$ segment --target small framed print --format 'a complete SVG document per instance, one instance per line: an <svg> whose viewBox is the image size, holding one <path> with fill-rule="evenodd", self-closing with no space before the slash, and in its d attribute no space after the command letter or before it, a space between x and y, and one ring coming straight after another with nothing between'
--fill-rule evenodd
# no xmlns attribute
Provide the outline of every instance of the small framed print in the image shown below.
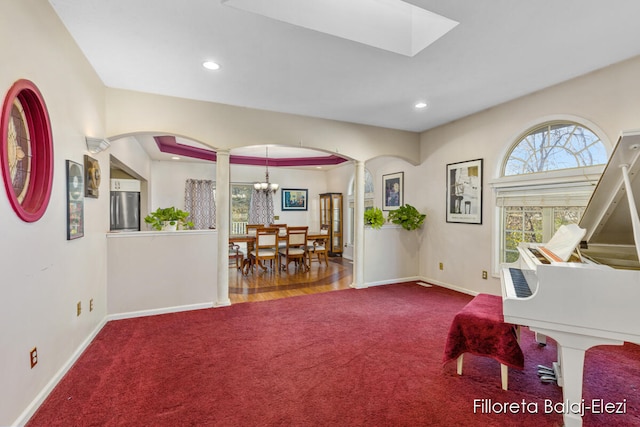
<svg viewBox="0 0 640 427"><path fill-rule="evenodd" d="M95 198L99 198L99 187L101 178L101 174L99 162L95 159L87 155L84 156L85 186L85 197Z"/></svg>
<svg viewBox="0 0 640 427"><path fill-rule="evenodd" d="M84 180L83 165L66 159L67 195L67 240L73 240L84 236Z"/></svg>
<svg viewBox="0 0 640 427"><path fill-rule="evenodd" d="M384 192L383 207L382 211L389 211L394 210L403 205L404 201L403 202L404 172L399 172L397 173L383 175L383 188Z"/></svg>
<svg viewBox="0 0 640 427"><path fill-rule="evenodd" d="M282 204L282 211L307 211L308 193L308 189L283 189L281 194Z"/></svg>
<svg viewBox="0 0 640 427"><path fill-rule="evenodd" d="M446 221L456 223L482 224L482 189L483 159L474 160L450 164L447 165L446 179L447 185L446 192L447 196L446 203Z"/></svg>

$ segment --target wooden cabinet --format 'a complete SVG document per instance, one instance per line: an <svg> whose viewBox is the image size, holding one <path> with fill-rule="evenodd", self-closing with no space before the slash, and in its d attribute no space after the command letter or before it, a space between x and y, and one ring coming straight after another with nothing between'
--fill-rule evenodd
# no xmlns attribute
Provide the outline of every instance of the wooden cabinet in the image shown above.
<svg viewBox="0 0 640 427"><path fill-rule="evenodd" d="M320 195L320 225L322 230L328 230L329 237L329 243L328 250L330 256L341 256L343 251L343 198L341 193L325 193Z"/></svg>

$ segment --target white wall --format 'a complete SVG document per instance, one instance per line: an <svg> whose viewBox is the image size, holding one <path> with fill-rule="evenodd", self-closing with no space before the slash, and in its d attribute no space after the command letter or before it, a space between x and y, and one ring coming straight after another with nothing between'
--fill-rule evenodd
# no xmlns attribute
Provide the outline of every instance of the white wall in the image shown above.
<svg viewBox="0 0 640 427"><path fill-rule="evenodd" d="M426 204L428 217L425 226L425 237L421 246L421 274L429 280L474 292L500 293L500 283L496 271L492 271L493 259L492 239L497 232L495 228L495 200L489 181L497 177L503 156L517 137L534 125L555 118L576 120L599 132L605 144L615 143L622 130L640 129L640 58L635 58L488 110L424 133L421 137L421 164L416 168L426 185L422 187L421 201ZM445 215L445 164L484 158L483 191L483 225L446 223ZM482 269L494 274L487 281L481 278ZM444 270L438 270L438 262L444 263Z"/></svg>
<svg viewBox="0 0 640 427"><path fill-rule="evenodd" d="M81 346L101 324L106 314L106 245L104 232L108 229L108 179L102 180L99 199L85 199L84 237L73 241L66 241L66 192L65 159L82 163L86 150L85 136L105 137L105 88L64 28L46 0L3 1L0 7L0 50L3 60L0 70L0 95L3 99L10 86L18 79L25 78L33 81L42 93L51 119L54 149L54 170L51 200L43 217L35 223L23 223L13 211L3 188L0 192L0 272L0 383L0 425L12 425ZM39 363L31 370L29 362L29 352L34 346L38 349ZM94 156L100 163L103 171L108 171L108 154L104 152ZM76 317L76 304L80 301L84 310ZM88 309L91 297L94 301L94 311Z"/></svg>
<svg viewBox="0 0 640 427"><path fill-rule="evenodd" d="M157 131L161 129L164 133L180 135L217 149L231 149L244 146L269 144L317 149L329 153L336 153L347 158L365 161L371 158L384 155L401 157L417 165L419 157L419 137L416 133L307 117L169 97L115 89L107 89L108 132L110 137L146 131Z"/></svg>
<svg viewBox="0 0 640 427"><path fill-rule="evenodd" d="M423 230L416 230L408 231L397 225L386 225L379 229L365 228L364 239L365 243L364 252L364 280L367 286L385 284L415 279L419 277L419 248L423 235Z"/></svg>
<svg viewBox="0 0 640 427"><path fill-rule="evenodd" d="M217 230L189 230L172 232L142 232L108 234L108 278L107 309L109 316L129 316L171 311L183 311L188 309L212 307L217 295L217 262Z"/></svg>
<svg viewBox="0 0 640 427"><path fill-rule="evenodd" d="M490 270L493 229L493 197L487 181L496 175L501 155L517 136L530 126L551 117L574 116L595 124L609 141L615 141L620 131L640 128L640 58L622 63L441 127L420 135L377 128L205 103L105 88L45 0L2 1L0 7L0 50L4 60L0 72L0 89L4 93L19 78L30 78L41 90L51 117L54 146L54 171L52 197L44 217L35 223L24 223L16 217L5 195L0 197L0 269L2 273L0 307L0 426L24 420L103 323L106 315L107 249L104 231L108 229L108 180L102 181L100 198L85 200L85 238L66 241L65 159L81 162L87 152L84 137L110 137L161 129L215 146L216 141L224 141L224 148L258 144L306 145L365 161L384 156L399 156L411 164L403 165L391 163L369 168L379 182L382 173L405 170L406 201L427 213L418 262L420 274L429 280L475 292L499 292L499 279L481 280L481 270ZM449 224L445 222L445 164L477 158L485 159L483 225ZM343 165L316 182L309 174L310 195L330 190L346 194L354 165ZM273 171L273 181L304 183L295 172ZM30 370L29 351L38 346L39 364ZM104 171L108 170L109 152L96 155ZM140 176L154 175L143 163L139 169ZM76 303L81 301L86 310L76 317ZM93 297L95 306L91 313L86 308ZM305 214L313 218L315 207ZM445 270L438 270L438 262L443 262ZM299 220L287 215L288 223ZM249 180L262 179L262 173Z"/></svg>
<svg viewBox="0 0 640 427"><path fill-rule="evenodd" d="M153 211L159 208L163 208L174 206L180 209L185 209L185 183L187 179L210 180L215 181L216 175L216 170L215 163L208 163L181 161L152 161L151 174L152 178L150 183L151 191L151 199L150 210Z"/></svg>

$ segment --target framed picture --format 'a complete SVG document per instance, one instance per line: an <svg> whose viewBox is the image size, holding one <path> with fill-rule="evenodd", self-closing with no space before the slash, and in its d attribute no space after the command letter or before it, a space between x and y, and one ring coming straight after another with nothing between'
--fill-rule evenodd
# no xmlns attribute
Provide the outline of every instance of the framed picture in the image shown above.
<svg viewBox="0 0 640 427"><path fill-rule="evenodd" d="M85 184L85 197L98 198L99 196L99 191L100 179L101 175L99 161L87 155L84 156Z"/></svg>
<svg viewBox="0 0 640 427"><path fill-rule="evenodd" d="M282 211L307 211L308 207L307 203L308 201L308 189L284 189L283 187L281 196L282 202Z"/></svg>
<svg viewBox="0 0 640 427"><path fill-rule="evenodd" d="M482 189L483 159L477 159L469 161L450 164L447 165L446 184L446 222L478 224L482 224Z"/></svg>
<svg viewBox="0 0 640 427"><path fill-rule="evenodd" d="M66 159L67 195L67 240L71 240L83 237L84 233L84 180L83 165Z"/></svg>
<svg viewBox="0 0 640 427"><path fill-rule="evenodd" d="M404 204L403 196L404 178L404 172L399 172L397 173L383 175L383 190L384 188L382 210L387 211L395 210Z"/></svg>

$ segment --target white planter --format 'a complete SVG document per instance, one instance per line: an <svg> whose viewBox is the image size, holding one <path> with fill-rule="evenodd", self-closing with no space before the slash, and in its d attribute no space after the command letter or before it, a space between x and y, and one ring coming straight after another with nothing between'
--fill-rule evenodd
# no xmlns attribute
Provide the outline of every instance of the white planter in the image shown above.
<svg viewBox="0 0 640 427"><path fill-rule="evenodd" d="M177 229L178 221L165 221L162 230L165 231L176 231Z"/></svg>

